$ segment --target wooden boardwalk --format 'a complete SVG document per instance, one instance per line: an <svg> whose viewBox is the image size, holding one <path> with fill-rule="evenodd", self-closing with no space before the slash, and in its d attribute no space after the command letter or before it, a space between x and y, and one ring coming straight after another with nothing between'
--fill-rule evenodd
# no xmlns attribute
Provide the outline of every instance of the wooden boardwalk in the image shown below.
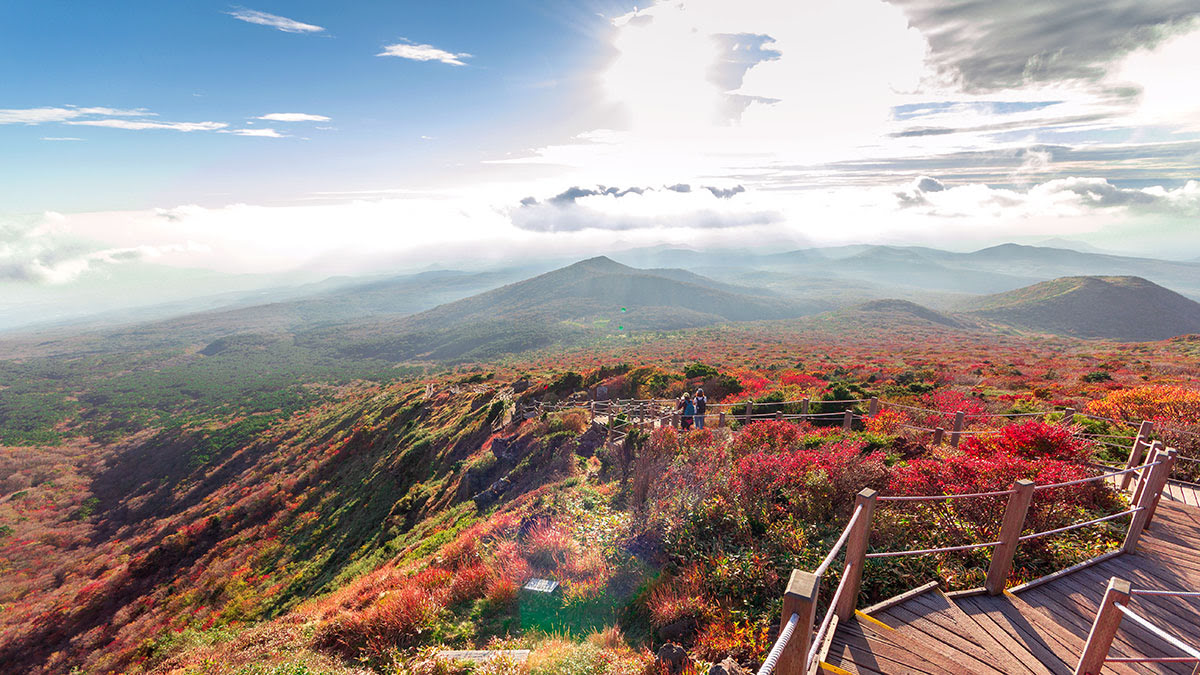
<svg viewBox="0 0 1200 675"><path fill-rule="evenodd" d="M933 588L893 605L838 626L821 669L829 673L888 673L925 674L995 673L1027 675L1069 675L1074 673L1110 578L1114 576L1130 581L1135 589L1200 591L1200 508L1185 502L1191 494L1180 492L1178 499L1162 499L1153 523L1139 541L1136 553L1120 555L1017 593L962 595L952 599ZM1200 599L1138 595L1129 604L1139 614L1189 644L1200 645ZM1113 657L1176 657L1182 654L1131 621L1124 621L1109 653ZM1104 673L1194 673L1195 663L1107 663Z"/></svg>
<svg viewBox="0 0 1200 675"><path fill-rule="evenodd" d="M1169 481L1164 491L1163 497L1190 505L1200 507L1200 485L1189 483Z"/></svg>

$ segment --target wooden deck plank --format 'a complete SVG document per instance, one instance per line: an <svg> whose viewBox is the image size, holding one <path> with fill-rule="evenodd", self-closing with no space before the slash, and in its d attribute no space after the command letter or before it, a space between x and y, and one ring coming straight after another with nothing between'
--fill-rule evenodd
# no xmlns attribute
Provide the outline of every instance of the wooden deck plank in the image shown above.
<svg viewBox="0 0 1200 675"><path fill-rule="evenodd" d="M1133 607L1145 618L1160 625L1172 626L1172 632L1186 642L1200 644L1200 625L1191 621L1179 621L1179 618L1196 609L1195 604L1184 599L1161 596L1135 596ZM1139 570L1121 577L1131 581L1135 588L1157 590L1169 590L1144 570ZM1106 587L1111 575L1107 576L1098 574L1083 578L1089 583ZM1150 640L1150 644L1161 644L1157 639L1152 638L1148 633L1144 635ZM1163 656L1176 655L1172 652L1159 650ZM1131 624L1130 628L1137 628Z"/></svg>
<svg viewBox="0 0 1200 675"><path fill-rule="evenodd" d="M1007 650L992 637L986 633L956 604L943 595L942 599L946 601L959 624L971 629L982 647L995 657L997 663L1002 665L1009 672L1028 672L1034 675L1050 675L1050 671L1032 659L1028 658L1018 659L1009 654Z"/></svg>
<svg viewBox="0 0 1200 675"><path fill-rule="evenodd" d="M827 662L850 671L843 663L847 661L855 665L882 673L934 675L952 674L957 672L952 664L941 664L931 661L928 654L918 653L919 645L909 644L899 636L890 636L887 641L878 638L871 629L856 621L850 621L840 628L833 640Z"/></svg>
<svg viewBox="0 0 1200 675"><path fill-rule="evenodd" d="M849 626L840 628L834 640L841 663L834 663L848 672L875 675L882 673L1000 672L1027 675L1072 675L1111 576L1128 580L1134 589L1200 591L1200 507L1163 498L1152 526L1144 532L1136 552L1112 557L1015 594L948 597L939 591L921 592L880 610L875 616L898 629L891 632L852 622L858 635L848 634ZM1200 602L1187 598L1135 595L1131 606L1143 617L1189 644L1200 647ZM1136 623L1124 621L1111 648L1112 655L1126 657L1180 656L1175 649ZM1124 675L1193 673L1194 664L1108 663L1103 672Z"/></svg>
<svg viewBox="0 0 1200 675"><path fill-rule="evenodd" d="M1073 670L1052 654L1035 654L1009 627L986 609L986 603L991 599L985 596L973 596L956 603L978 626L1004 647L1005 651L1013 658L1020 660L1033 660L1053 675L1073 675Z"/></svg>
<svg viewBox="0 0 1200 675"><path fill-rule="evenodd" d="M1078 662L1097 609L1077 594L1062 593L1056 596L1048 595L1031 597L1027 593L1009 599L1041 630L1067 648L1067 653L1074 655L1074 661ZM1140 664L1109 665L1110 672L1121 673L1153 673L1153 669ZM1117 640L1112 645L1111 652L1112 656L1127 657L1140 655L1137 651Z"/></svg>
<svg viewBox="0 0 1200 675"><path fill-rule="evenodd" d="M987 673L1007 673L1013 670L995 667L996 659L988 654L987 650L971 640L970 634L957 625L947 626L944 621L934 620L942 614L935 609L919 606L914 603L905 603L915 605L907 608L903 605L890 608L886 614L887 618L883 620L895 629L918 639L924 638L930 647L939 651L948 658L960 660L964 667L974 672Z"/></svg>

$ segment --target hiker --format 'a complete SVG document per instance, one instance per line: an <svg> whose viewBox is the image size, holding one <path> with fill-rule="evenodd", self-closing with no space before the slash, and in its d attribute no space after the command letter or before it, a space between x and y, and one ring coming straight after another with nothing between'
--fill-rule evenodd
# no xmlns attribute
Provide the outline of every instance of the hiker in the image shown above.
<svg viewBox="0 0 1200 675"><path fill-rule="evenodd" d="M689 430L692 426L695 412L695 408L689 393L685 392L682 396L680 402L679 407L682 413L680 423L681 430Z"/></svg>
<svg viewBox="0 0 1200 675"><path fill-rule="evenodd" d="M696 430L704 428L707 399L702 388L698 388L693 398L695 411L694 420Z"/></svg>

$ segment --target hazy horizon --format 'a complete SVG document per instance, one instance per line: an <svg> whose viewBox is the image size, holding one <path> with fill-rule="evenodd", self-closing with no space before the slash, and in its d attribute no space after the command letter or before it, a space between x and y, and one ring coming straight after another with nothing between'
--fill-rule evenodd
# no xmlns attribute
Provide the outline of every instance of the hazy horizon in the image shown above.
<svg viewBox="0 0 1200 675"><path fill-rule="evenodd" d="M919 245L959 251L1064 238L1081 249L1185 261L1200 257L1195 221L1200 212L1200 97L1192 85L1191 67L1200 57L1200 6L1169 0L1131 4L1113 0L1080 14L1069 1L1019 8L912 0L857 0L820 7L761 1L732 4L710 1L640 5L617 1L543 6L476 4L468 8L365 2L335 7L311 1L262 5L123 3L115 9L13 2L0 29L0 74L9 84L0 100L0 141L8 151L0 187L0 310L88 308L98 296L131 306L350 276L581 258L649 246L794 249L851 244Z"/></svg>

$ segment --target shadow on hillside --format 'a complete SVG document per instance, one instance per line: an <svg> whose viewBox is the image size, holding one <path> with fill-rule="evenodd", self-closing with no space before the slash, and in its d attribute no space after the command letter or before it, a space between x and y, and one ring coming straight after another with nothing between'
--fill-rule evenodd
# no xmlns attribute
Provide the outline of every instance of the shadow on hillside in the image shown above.
<svg viewBox="0 0 1200 675"><path fill-rule="evenodd" d="M152 526L155 521L177 514L197 505L216 489L233 481L254 463L257 454L251 446L227 458L213 457L210 462L222 462L195 485L190 485L186 491L180 492L177 487L202 468L194 465L194 454L199 442L196 437L179 431L165 431L120 452L106 468L94 477L91 486L93 495L99 500L96 511L102 517L93 534L93 543L105 542L126 526Z"/></svg>

